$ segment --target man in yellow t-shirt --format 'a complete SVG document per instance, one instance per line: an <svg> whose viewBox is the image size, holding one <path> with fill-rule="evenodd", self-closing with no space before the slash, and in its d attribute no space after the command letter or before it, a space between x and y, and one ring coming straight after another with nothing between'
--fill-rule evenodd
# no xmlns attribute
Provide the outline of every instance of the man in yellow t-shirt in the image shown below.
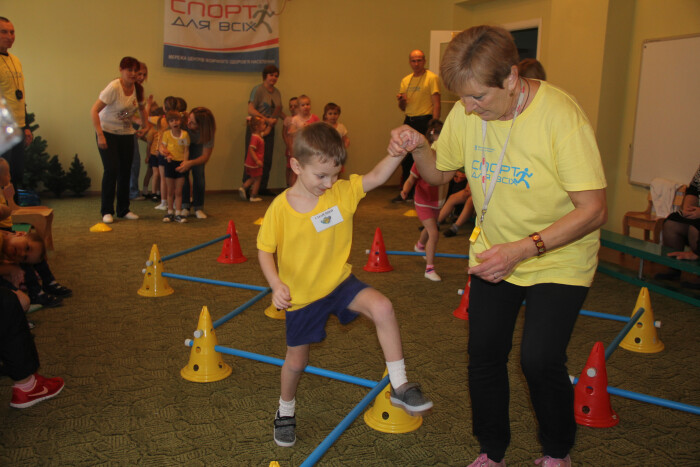
<svg viewBox="0 0 700 467"><path fill-rule="evenodd" d="M24 147L29 145L33 138L30 130L26 123L26 106L24 84L24 77L21 64L18 58L9 52L15 40L15 29L10 20L4 17L0 17L0 62L0 91L5 100L8 107L19 128L23 129L24 139L1 155L10 163L11 171L11 179L16 189L22 186L24 169ZM17 194L15 194L15 202L17 202Z"/></svg>
<svg viewBox="0 0 700 467"><path fill-rule="evenodd" d="M431 119L439 119L441 111L440 102L440 91L439 78L436 74L425 68L425 55L421 50L415 49L409 55L409 63L413 72L402 79L397 99L399 108L405 112L404 123L413 128L421 134L425 135L428 123ZM413 162L410 152L403 160L401 164L402 170L402 185L408 179ZM405 200L399 194L392 202L401 202ZM413 188L405 199L409 200L413 199Z"/></svg>

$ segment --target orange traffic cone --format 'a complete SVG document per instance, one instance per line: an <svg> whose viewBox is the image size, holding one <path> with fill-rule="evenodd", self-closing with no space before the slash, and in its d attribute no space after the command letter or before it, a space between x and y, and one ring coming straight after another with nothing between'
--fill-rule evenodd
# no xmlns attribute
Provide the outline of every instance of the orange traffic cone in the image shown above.
<svg viewBox="0 0 700 467"><path fill-rule="evenodd" d="M264 314L269 317L275 319L285 320L286 318L286 311L277 309L275 305L272 302L269 307L268 307L264 310Z"/></svg>
<svg viewBox="0 0 700 467"><path fill-rule="evenodd" d="M410 415L400 408L394 407L390 401L391 384L389 384L376 396L373 406L364 413L364 419L367 425L378 431L386 433L405 433L417 430L422 424L423 420L422 416L416 416ZM386 369L383 377L387 375Z"/></svg>
<svg viewBox="0 0 700 467"><path fill-rule="evenodd" d="M228 231L229 237L224 242L221 254L216 261L226 264L235 264L247 261L247 258L242 253L234 223L231 219L228 225Z"/></svg>
<svg viewBox="0 0 700 467"><path fill-rule="evenodd" d="M469 318L468 312L469 302L469 295L470 289L471 277L469 274L467 282L464 289L462 293L462 296L459 307L453 311L453 315L458 318L464 320L468 320Z"/></svg>
<svg viewBox="0 0 700 467"><path fill-rule="evenodd" d="M207 306L203 306L200 315L197 328L194 334L195 338L192 347L188 364L180 370L181 376L185 379L194 382L212 382L221 380L229 376L232 372L232 368L224 362L220 353L215 350L216 345L218 345L216 335Z"/></svg>
<svg viewBox="0 0 700 467"><path fill-rule="evenodd" d="M615 426L620 422L617 415L612 409L609 395L607 391L608 382L605 364L605 354L602 342L596 342L578 381L574 389L574 401L575 419L578 424L591 427L604 428Z"/></svg>
<svg viewBox="0 0 700 467"><path fill-rule="evenodd" d="M369 255L368 262L363 268L365 271L372 272L385 272L392 271L393 267L389 263L384 244L380 228L376 228L374 239Z"/></svg>
<svg viewBox="0 0 700 467"><path fill-rule="evenodd" d="M149 297L160 297L172 294L174 291L169 285L165 277L162 276L163 266L156 243L153 244L149 259L146 263L146 267L142 271L144 275L142 286L137 292L139 295Z"/></svg>
<svg viewBox="0 0 700 467"><path fill-rule="evenodd" d="M665 347L662 341L658 337L654 323L654 316L647 287L642 287L632 314L633 318L637 311L642 306L645 310L638 321L619 344L621 348L632 351L642 353L654 353L661 352Z"/></svg>

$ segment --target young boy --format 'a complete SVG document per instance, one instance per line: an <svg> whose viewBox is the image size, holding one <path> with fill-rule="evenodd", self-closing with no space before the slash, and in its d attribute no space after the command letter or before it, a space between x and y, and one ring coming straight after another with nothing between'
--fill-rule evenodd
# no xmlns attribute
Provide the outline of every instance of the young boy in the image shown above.
<svg viewBox="0 0 700 467"><path fill-rule="evenodd" d="M353 217L359 202L368 192L384 183L400 164L402 157L386 156L374 169L364 176L352 175L349 180L337 180L346 156L346 151L339 133L326 123L318 122L300 129L295 138L291 166L297 176L296 182L272 202L265 215L257 240L261 268L272 290L272 301L277 308L286 310L287 353L281 373L281 395L274 423L274 440L280 446L289 447L295 444L295 396L299 380L307 364L310 344L325 339L325 324L330 313L336 315L342 324L347 324L361 314L374 321L386 362L391 384L391 403L414 415L427 413L434 404L422 395L419 385L407 382L399 329L390 299L351 275L351 265L347 263L352 243ZM277 252L278 270L272 255Z"/></svg>

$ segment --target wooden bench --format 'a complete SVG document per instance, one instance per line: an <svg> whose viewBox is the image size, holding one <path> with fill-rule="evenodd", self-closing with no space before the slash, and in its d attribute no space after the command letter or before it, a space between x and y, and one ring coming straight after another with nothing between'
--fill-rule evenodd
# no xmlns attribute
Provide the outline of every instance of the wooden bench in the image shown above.
<svg viewBox="0 0 700 467"><path fill-rule="evenodd" d="M605 230L601 230L601 246L625 253L640 259L640 264L637 273L616 264L599 260L598 271L636 285L646 287L650 290L696 306L700 306L700 295L688 289L682 288L665 281L659 281L643 277L643 264L645 260L697 275L700 275L700 261L679 260L666 255L674 250L664 246Z"/></svg>

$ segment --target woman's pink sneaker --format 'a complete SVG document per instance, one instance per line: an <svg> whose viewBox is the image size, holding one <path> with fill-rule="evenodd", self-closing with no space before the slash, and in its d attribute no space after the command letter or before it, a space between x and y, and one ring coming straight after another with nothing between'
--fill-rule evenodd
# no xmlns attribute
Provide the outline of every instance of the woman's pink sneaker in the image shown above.
<svg viewBox="0 0 700 467"><path fill-rule="evenodd" d="M505 461L497 462L499 463L493 461L489 459L486 453L483 453L478 456L478 458L472 463L467 467L506 467Z"/></svg>
<svg viewBox="0 0 700 467"><path fill-rule="evenodd" d="M543 467L571 467L571 460L569 454L564 458L553 458L550 456L545 456L541 458L535 460L534 463Z"/></svg>

